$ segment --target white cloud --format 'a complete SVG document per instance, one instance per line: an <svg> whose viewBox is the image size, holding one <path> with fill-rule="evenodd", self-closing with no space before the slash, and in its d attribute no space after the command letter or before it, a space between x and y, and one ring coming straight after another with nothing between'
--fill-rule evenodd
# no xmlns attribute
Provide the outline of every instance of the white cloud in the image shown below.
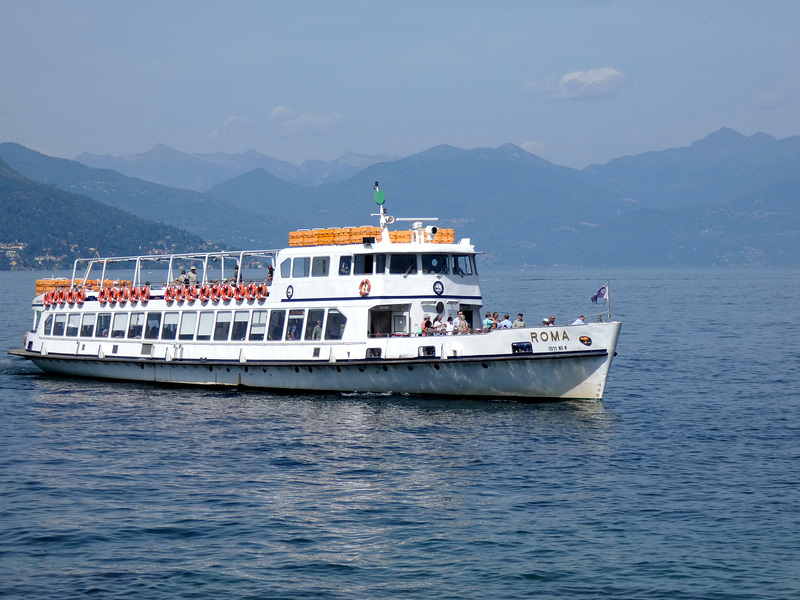
<svg viewBox="0 0 800 600"><path fill-rule="evenodd" d="M314 109L302 111L296 110L284 105L274 107L270 115L270 120L279 122L283 133L287 135L294 135L304 133L317 133L329 131L337 124L343 120L343 116L337 112L325 112Z"/></svg>
<svg viewBox="0 0 800 600"><path fill-rule="evenodd" d="M541 81L529 80L524 83L524 88L535 94L543 95L553 100L588 99L608 96L621 86L625 78L622 73L611 67L606 67L580 71L575 71L564 74L557 80L553 78Z"/></svg>
<svg viewBox="0 0 800 600"><path fill-rule="evenodd" d="M244 125L250 123L249 119L242 117L233 115L228 117L216 128L210 131L208 135L209 140L216 142L228 140L234 137L235 131L239 125Z"/></svg>

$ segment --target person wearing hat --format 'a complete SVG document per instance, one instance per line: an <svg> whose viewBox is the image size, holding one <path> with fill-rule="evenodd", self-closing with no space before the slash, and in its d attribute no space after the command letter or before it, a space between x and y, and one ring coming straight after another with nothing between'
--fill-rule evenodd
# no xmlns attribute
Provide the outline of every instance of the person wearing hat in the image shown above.
<svg viewBox="0 0 800 600"><path fill-rule="evenodd" d="M522 313L518 313L517 318L513 323L513 328L524 328L525 326L525 322L523 319L523 315Z"/></svg>
<svg viewBox="0 0 800 600"><path fill-rule="evenodd" d="M188 276L188 285L192 286L196 286L198 281L196 272L196 268L197 267L193 266L190 268L190 272Z"/></svg>
<svg viewBox="0 0 800 600"><path fill-rule="evenodd" d="M549 326L550 321L549 320L547 317L545 317L542 319L542 323L544 327Z"/></svg>

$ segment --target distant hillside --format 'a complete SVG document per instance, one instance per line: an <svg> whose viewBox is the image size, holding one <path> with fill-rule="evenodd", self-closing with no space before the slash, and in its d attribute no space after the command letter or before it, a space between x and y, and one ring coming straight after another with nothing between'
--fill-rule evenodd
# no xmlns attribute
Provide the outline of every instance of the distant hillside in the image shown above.
<svg viewBox="0 0 800 600"><path fill-rule="evenodd" d="M387 155L371 156L349 153L333 161L307 160L299 166L269 157L252 150L238 154L215 153L211 154L187 154L159 143L148 152L117 156L82 153L74 159L89 167L114 170L124 175L167 186L204 192L221 183L257 169L261 169L288 182L308 187L312 187L327 182L333 182L345 180L369 165L398 158Z"/></svg>
<svg viewBox="0 0 800 600"><path fill-rule="evenodd" d="M146 219L164 223L193 232L204 239L240 248L268 248L285 242L289 226L278 219L245 212L215 198L192 191L172 188L128 177L111 170L89 168L75 161L50 157L12 143L2 143L0 147L0 157L16 170L32 180L54 185L67 191L86 195L96 200Z"/></svg>
<svg viewBox="0 0 800 600"><path fill-rule="evenodd" d="M10 168L5 162L0 161L0 208L4 217L0 222L0 270L19 269L62 269L71 267L77 257L92 257L98 253L105 256L127 256L152 253L202 251L215 248L196 236L169 226L144 220L86 197L69 193L52 186L31 181Z"/></svg>

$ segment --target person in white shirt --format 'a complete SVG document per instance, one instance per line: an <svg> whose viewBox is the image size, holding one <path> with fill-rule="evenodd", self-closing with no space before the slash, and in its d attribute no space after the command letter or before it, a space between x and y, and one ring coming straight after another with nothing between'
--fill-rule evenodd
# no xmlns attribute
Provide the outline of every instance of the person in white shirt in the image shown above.
<svg viewBox="0 0 800 600"><path fill-rule="evenodd" d="M572 322L572 325L585 325L585 321L584 320L585 318L582 314L579 318Z"/></svg>

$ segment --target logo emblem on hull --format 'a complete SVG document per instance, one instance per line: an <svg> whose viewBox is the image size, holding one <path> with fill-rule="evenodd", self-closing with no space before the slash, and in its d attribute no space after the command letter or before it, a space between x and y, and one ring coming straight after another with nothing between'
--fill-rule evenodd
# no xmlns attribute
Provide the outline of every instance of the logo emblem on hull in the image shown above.
<svg viewBox="0 0 800 600"><path fill-rule="evenodd" d="M444 290L444 286L442 282L440 281L436 281L433 285L433 290L436 295L440 296L443 294Z"/></svg>

